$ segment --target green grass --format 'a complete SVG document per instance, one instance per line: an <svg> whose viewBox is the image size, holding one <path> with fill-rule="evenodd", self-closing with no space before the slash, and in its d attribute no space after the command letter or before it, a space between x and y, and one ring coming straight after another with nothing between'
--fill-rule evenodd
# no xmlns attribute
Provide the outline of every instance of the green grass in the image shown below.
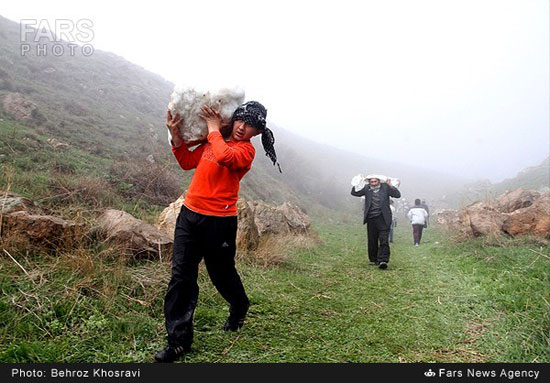
<svg viewBox="0 0 550 383"><path fill-rule="evenodd" d="M201 292L195 316L195 342L191 353L182 358L184 362L481 362L550 362L549 344L550 313L548 248L538 248L535 242L527 240L488 245L477 239L458 244L446 242L445 235L432 229L426 230L422 247L414 248L409 227L399 227L389 268L385 272L367 264L364 227L357 225L316 227L325 244L309 249L295 250L280 267L263 268L246 263L238 266L252 304L247 322L241 333L224 333L221 329L227 313L227 305L213 287L203 268L199 278ZM64 254L53 257L15 255L31 277L26 276L4 253L0 265L0 362L108 362L151 361L152 354L164 345L163 298L169 276L169 263L151 261L128 264L111 252L97 248L94 253Z"/></svg>

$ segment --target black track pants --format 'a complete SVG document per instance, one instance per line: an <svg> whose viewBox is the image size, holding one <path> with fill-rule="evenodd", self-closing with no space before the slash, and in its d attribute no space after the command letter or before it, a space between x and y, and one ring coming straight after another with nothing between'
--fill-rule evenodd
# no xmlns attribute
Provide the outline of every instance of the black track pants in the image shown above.
<svg viewBox="0 0 550 383"><path fill-rule="evenodd" d="M237 223L237 217L220 217L208 216L196 213L183 206L177 219L175 231L172 265L172 275L165 298L164 309L169 344L179 346L190 346L193 340L193 316L199 293L199 287L197 283L199 262L204 258L207 270L214 285L220 293L230 304L235 309L248 306L249 302L240 278L235 268L235 262Z"/></svg>

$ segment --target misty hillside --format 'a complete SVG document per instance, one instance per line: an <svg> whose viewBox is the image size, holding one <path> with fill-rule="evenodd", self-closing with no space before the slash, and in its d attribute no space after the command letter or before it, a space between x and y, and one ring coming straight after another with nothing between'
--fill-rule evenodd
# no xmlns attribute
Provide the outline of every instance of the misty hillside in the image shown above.
<svg viewBox="0 0 550 383"><path fill-rule="evenodd" d="M466 184L448 197L458 202L458 206L464 206L479 200L484 200L493 199L508 190L513 190L519 188L534 190L545 193L550 192L550 158L547 158L538 165L526 168L519 172L515 177L506 179L497 183L493 183L488 180L479 180L475 182Z"/></svg>
<svg viewBox="0 0 550 383"><path fill-rule="evenodd" d="M501 193L507 190L515 189L519 185L523 188L537 190L543 192L550 192L550 157L548 157L537 166L529 167L521 171L514 177L493 185L493 190L497 193Z"/></svg>
<svg viewBox="0 0 550 383"><path fill-rule="evenodd" d="M24 57L20 53L19 25L0 16L0 98L3 102L0 151L3 161L14 166L20 180L12 186L22 192L37 194L53 187L62 190L89 190L92 183L104 199L110 200L118 195L161 206L174 199L188 185L191 175L180 170L173 159L167 143L164 122L166 106L174 84L114 54L96 50L92 56L85 57L80 54L57 56L37 56L35 45ZM282 176L265 156L258 138L254 139L257 155L253 169L242 181L241 196L276 203L288 200L315 214L324 214L329 211L351 212L358 207L357 200L349 195L351 178L356 174L378 173L400 178L402 182L401 191L406 199L426 198L431 204L446 207L456 203L447 197L466 182L462 179L380 159L350 153L303 138L272 124L276 139L276 148L283 171ZM24 108L26 103L31 103L32 114L27 117L17 116L17 107ZM52 139L69 144L68 149L60 150L47 143ZM39 41L47 46L52 46L49 41Z"/></svg>
<svg viewBox="0 0 550 383"><path fill-rule="evenodd" d="M36 106L31 119L18 118L3 105L4 121L0 121L3 135L2 153L22 170L44 172L53 163L56 173L76 173L106 178L114 185L128 164L152 167L145 159L151 155L157 166L168 166L175 178L185 187L190 180L190 175L181 171L175 162L169 149L164 123L166 107L173 85L160 77L111 53L96 51L90 58L79 55L58 57L51 55L37 57L34 47L24 58L20 54L19 24L0 17L0 97L5 101L7 95L18 94ZM247 177L242 193L245 197L273 201L290 200L303 206L315 205L315 201L297 193L280 177L274 178L263 169L267 164L259 160L254 172ZM45 142L52 138L70 144L70 149L61 154ZM129 192L135 183L121 181L116 190ZM181 189L156 201L161 203L176 198ZM52 46L47 40L39 43Z"/></svg>

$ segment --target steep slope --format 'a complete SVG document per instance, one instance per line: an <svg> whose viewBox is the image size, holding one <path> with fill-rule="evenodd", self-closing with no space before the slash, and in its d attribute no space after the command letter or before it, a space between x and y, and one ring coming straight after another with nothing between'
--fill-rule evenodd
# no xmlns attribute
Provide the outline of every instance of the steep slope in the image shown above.
<svg viewBox="0 0 550 383"><path fill-rule="evenodd" d="M173 85L161 77L123 59L115 54L99 51L88 57L81 54L56 56L51 53L51 43L43 40L31 44L31 50L23 56L20 51L19 25L0 16L0 101L16 95L35 105L31 118L21 119L9 108L4 107L0 133L4 142L0 146L5 162L14 164L19 171L45 172L48 164L52 165L43 177L55 177L68 173L74 176L94 176L106 179L116 192L126 197L142 198L141 193L151 197L151 185L140 186L139 173L149 174L139 169L159 168L157 173L170 172L157 182L155 194L164 194L162 199L150 198L151 203L162 205L188 184L191 174L180 172L167 146L164 122L165 110ZM275 126L277 140L276 147L283 170L282 176L265 156L259 140L255 139L257 154L254 168L243 180L241 193L243 197L277 203L289 200L315 215L339 212L354 212L358 205L358 200L351 197L349 180L356 174L369 172L384 173L401 178L403 194L409 199L420 197L433 201L440 200L443 195L463 184L462 180L400 164L364 157L314 142ZM45 143L51 138L68 143L72 149L61 154ZM49 55L37 55L36 44L45 44ZM181 185L178 192L174 191L173 182ZM163 188L163 184L171 184L171 188ZM55 42L66 47L65 42ZM134 176L128 176L129 168Z"/></svg>

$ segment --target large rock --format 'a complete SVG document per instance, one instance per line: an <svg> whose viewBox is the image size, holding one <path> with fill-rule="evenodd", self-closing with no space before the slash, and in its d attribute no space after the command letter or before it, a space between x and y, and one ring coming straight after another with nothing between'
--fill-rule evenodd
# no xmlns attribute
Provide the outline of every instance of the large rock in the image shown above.
<svg viewBox="0 0 550 383"><path fill-rule="evenodd" d="M7 214L18 211L26 211L33 214L41 214L42 210L32 201L28 199L12 193L0 191L0 214L6 215Z"/></svg>
<svg viewBox="0 0 550 383"><path fill-rule="evenodd" d="M258 229L260 236L267 234L284 234L290 232L286 217L283 212L275 207L270 206L262 202L254 201L249 201L249 205L254 215L254 221Z"/></svg>
<svg viewBox="0 0 550 383"><path fill-rule="evenodd" d="M532 234L546 238L550 238L550 194L545 194L533 202L530 206L518 209L507 215L502 229L507 233L513 236Z"/></svg>
<svg viewBox="0 0 550 383"><path fill-rule="evenodd" d="M530 207L541 195L539 192L530 190L524 190L520 188L512 191L507 191L496 199L496 208L499 212L506 213L510 213L522 208Z"/></svg>
<svg viewBox="0 0 550 383"><path fill-rule="evenodd" d="M430 215L435 219L438 224L449 227L454 226L460 224L460 216L459 211L452 209L437 209Z"/></svg>
<svg viewBox="0 0 550 383"><path fill-rule="evenodd" d="M236 241L238 250L255 250L259 244L260 234L254 219L254 213L246 201L239 199L237 206L238 206L238 228Z"/></svg>
<svg viewBox="0 0 550 383"><path fill-rule="evenodd" d="M287 202L285 202L276 209L283 213L290 231L294 233L304 233L308 231L311 225L311 222L307 214L303 212L300 208Z"/></svg>
<svg viewBox="0 0 550 383"><path fill-rule="evenodd" d="M175 201L162 211L157 221L157 227L164 232L169 235L173 237L175 230L176 221L184 202L185 197L185 193Z"/></svg>
<svg viewBox="0 0 550 383"><path fill-rule="evenodd" d="M262 202L256 201L247 201L240 199L237 204L238 210L237 248L241 250L254 250L258 245L261 237L265 235L277 234L300 233L307 233L311 225L309 217L298 207L286 202L277 207L270 206ZM157 222L157 227L171 237L173 237L177 218L184 201L184 194L179 199L168 206L161 214Z"/></svg>
<svg viewBox="0 0 550 383"><path fill-rule="evenodd" d="M474 236L489 235L498 235L502 233L502 227L505 219L505 215L496 210L493 204L485 202L479 201L466 207L461 212L461 220L471 232Z"/></svg>
<svg viewBox="0 0 550 383"><path fill-rule="evenodd" d="M44 214L42 210L31 200L12 193L0 191L0 213L2 216L2 236L6 239L13 245L29 245L35 248L55 249L60 247L69 246L78 242L80 237L81 230L81 225L69 220L65 220L59 217Z"/></svg>
<svg viewBox="0 0 550 383"><path fill-rule="evenodd" d="M3 233L8 234L12 238L21 239L26 239L31 245L41 247L54 249L60 247L73 245L77 243L78 234L80 231L81 226L72 221L62 219L58 217L47 215L33 214L25 210L21 210L10 213L3 217Z"/></svg>
<svg viewBox="0 0 550 383"><path fill-rule="evenodd" d="M466 233L473 236L507 234L514 236L532 234L544 237L548 237L550 222L549 194L542 195L536 191L517 189L504 193L494 201L477 202L463 209L460 213L460 222Z"/></svg>
<svg viewBox="0 0 550 383"><path fill-rule="evenodd" d="M160 257L164 256L167 257L171 255L173 243L172 237L163 231L148 223L135 218L131 215L125 212L112 209L108 209L98 220L98 226L97 231L104 237L106 241L120 248L128 254L135 257L152 256Z"/></svg>

